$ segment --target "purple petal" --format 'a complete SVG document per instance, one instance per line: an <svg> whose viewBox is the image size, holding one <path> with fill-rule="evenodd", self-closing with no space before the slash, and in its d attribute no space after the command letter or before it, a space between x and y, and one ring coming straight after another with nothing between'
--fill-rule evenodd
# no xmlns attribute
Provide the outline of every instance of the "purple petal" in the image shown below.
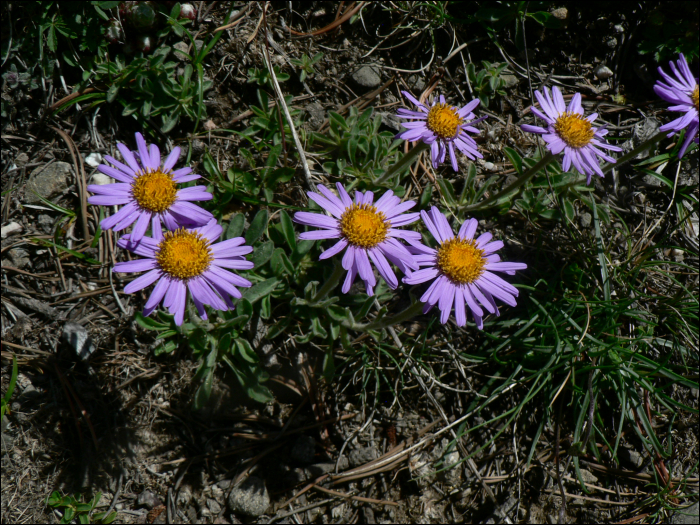
<svg viewBox="0 0 700 525"><path fill-rule="evenodd" d="M332 257L340 252L348 246L348 241L343 238L332 246L332 247L326 250L319 256L319 260L323 260Z"/></svg>
<svg viewBox="0 0 700 525"><path fill-rule="evenodd" d="M139 277L133 281L128 284L124 289L124 293L130 294L149 286L157 280L162 276L162 271L159 269L154 269L149 272ZM151 261L154 263L156 261Z"/></svg>

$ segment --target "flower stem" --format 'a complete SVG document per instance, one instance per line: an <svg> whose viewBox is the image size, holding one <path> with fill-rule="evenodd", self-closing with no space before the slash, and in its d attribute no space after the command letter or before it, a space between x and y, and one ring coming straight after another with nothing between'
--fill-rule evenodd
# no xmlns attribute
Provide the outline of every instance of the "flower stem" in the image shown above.
<svg viewBox="0 0 700 525"><path fill-rule="evenodd" d="M318 302L325 298L335 287L338 283L344 271L341 262L335 261L335 265L334 270L332 274L317 293L313 300L314 302Z"/></svg>
<svg viewBox="0 0 700 525"><path fill-rule="evenodd" d="M401 312L391 317L385 317L376 321L364 324L352 324L346 327L354 330L361 331L381 330L406 321L421 313L424 305L421 301L415 300L411 305Z"/></svg>
<svg viewBox="0 0 700 525"><path fill-rule="evenodd" d="M421 141L420 143L407 152L400 160L391 167L380 177L374 180L373 184L380 185L398 173L413 162L418 155L429 148L429 146Z"/></svg>
<svg viewBox="0 0 700 525"><path fill-rule="evenodd" d="M656 134L638 146L631 151L621 157L614 163L607 163L602 168L603 173L606 174L616 167L618 167L634 159L638 154L664 138L668 134L665 132Z"/></svg>
<svg viewBox="0 0 700 525"><path fill-rule="evenodd" d="M537 173L546 166L552 162L555 158L553 154L549 153L544 157L531 168L524 173L515 181L498 193L481 202L462 208L466 211L474 211L494 206L497 201L523 185L533 177Z"/></svg>

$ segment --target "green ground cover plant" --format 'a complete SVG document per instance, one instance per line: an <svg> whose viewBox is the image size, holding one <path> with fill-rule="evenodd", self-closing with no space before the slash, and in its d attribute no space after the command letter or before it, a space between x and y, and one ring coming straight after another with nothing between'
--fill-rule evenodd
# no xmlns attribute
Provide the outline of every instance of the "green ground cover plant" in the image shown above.
<svg viewBox="0 0 700 525"><path fill-rule="evenodd" d="M536 461L540 437L556 427L557 462L571 462L583 492L587 493L581 460L620 463L618 456L625 434L633 434L653 462L654 495L642 505L653 521L680 498L695 497L685 483L671 483L674 446L668 430L682 414L698 414L696 408L673 397L674 388L698 389L698 298L695 266L662 256L672 252L698 256L677 242L699 209L696 190L678 183L682 162L698 163L697 41L691 46L676 27L640 43L640 52L653 53L662 66L655 85L665 124L649 138L623 150L619 128L582 100L581 91L527 79L531 104L517 130L538 144L533 150L498 143L512 175L508 181L480 175L490 152L478 142L498 115L508 62L467 63L463 71L471 93L460 105L455 97L406 91L390 115L403 125L396 134L386 128L386 109L372 107L326 112L326 126L310 133L285 86L318 77L325 53L302 54L287 66L248 68L246 82L254 94L247 126L200 130L208 112L203 99L214 83L204 68L224 31L194 32L179 3L150 2L143 22L127 8L122 23L113 25L120 2L94 2L70 9L57 2L33 2L38 17L23 36L2 49L9 62L3 77L8 89L37 91L36 73L15 59L22 54L34 56L43 77L54 77L56 60L78 75L73 98L54 109L53 117L76 108L120 107L119 116L139 124L136 137L122 134L113 146L122 156L106 158L96 170L114 179L113 184L87 186L92 215L100 225L91 241L94 248L108 231L115 237L116 263L109 270L131 278L121 291L143 297L133 323L154 337L156 358L195 360L191 406L196 411L208 406L217 374L232 373L249 399L262 406L275 400L259 348L260 338L277 345L284 339L321 352L318 382L327 387L356 383L368 410L403 403L404 387L412 378L443 385L434 364L452 356L445 368L482 366L489 377L453 429L436 469L462 468L474 457L491 448L529 413L540 419L524 465L527 471ZM484 2L469 16L455 16L452 2L441 4L399 3L403 31L425 23L436 31L445 24L480 25L499 48L508 28L514 27L513 45L526 53L526 21L553 32L562 27L545 2ZM609 201L602 186L623 170L659 181L668 200L665 212L654 224L628 224L629 216ZM237 164L225 167L207 150L197 176L170 138L182 129L191 141L209 132L236 139ZM35 241L91 264L111 265L68 246L68 231L80 214L41 198L43 204L64 217L52 238ZM47 505L65 510L62 522L91 519L107 524L116 517L91 514L101 494L88 503L53 492ZM454 462L445 459L484 427L500 429ZM147 26L153 42L124 51L128 32ZM185 65L172 60L172 41L178 37L190 43ZM490 407L517 391L517 401L495 415ZM414 178L420 168L434 177L418 193ZM497 221L517 217L517 229L497 227ZM645 159L639 155L659 143L666 149ZM645 24L660 24L664 14L660 8ZM578 216L590 214L590 228L579 227ZM566 429L572 439L560 445L559 430ZM259 31L269 31L263 6ZM313 178L309 178L308 156L313 158ZM3 119L13 115L3 101ZM3 397L3 415L12 392ZM109 40L114 25L118 42Z"/></svg>

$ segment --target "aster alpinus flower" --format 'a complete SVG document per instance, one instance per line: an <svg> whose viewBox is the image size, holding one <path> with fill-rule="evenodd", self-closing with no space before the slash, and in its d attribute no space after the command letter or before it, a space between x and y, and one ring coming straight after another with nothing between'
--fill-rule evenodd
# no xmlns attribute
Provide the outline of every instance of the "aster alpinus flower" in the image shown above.
<svg viewBox="0 0 700 525"><path fill-rule="evenodd" d="M322 253L320 259L327 259L345 250L342 261L342 267L348 271L342 289L343 293L348 293L358 273L365 284L367 295L372 296L376 281L370 261L374 264L390 288L395 289L398 285L398 280L389 263L393 263L404 273L418 269L413 256L397 239L403 239L410 243L419 243L421 234L396 228L417 221L419 213L404 213L416 204L412 201L401 202L390 190L374 203L374 192L355 192L355 203L342 185L337 183L338 197L322 185L317 186L321 194L309 191L307 196L332 215L307 212L296 212L293 219L297 223L323 229L301 233L299 237L305 240L340 239L333 246Z"/></svg>
<svg viewBox="0 0 700 525"><path fill-rule="evenodd" d="M403 279L406 284L414 285L432 280L432 283L420 299L425 305L423 310L425 314L437 304L441 311L440 322L446 324L454 305L457 326L466 325L466 304L473 315L477 328L482 329L484 310L497 316L499 312L495 299L500 300L511 306L515 306L519 291L493 272L503 272L509 275L514 275L516 270L527 269L527 264L514 262L500 262L500 258L495 252L504 246L502 241L491 241L493 235L487 232L474 239L478 223L474 218L463 222L456 237L446 218L435 206L429 212L421 211L422 220L431 234L439 242L439 247L435 249L422 245L413 245L412 250L421 252L415 257L419 265L427 267L414 272Z"/></svg>
<svg viewBox="0 0 700 525"><path fill-rule="evenodd" d="M156 284L144 308L144 316L150 315L161 302L174 315L176 324L181 325L183 321L188 291L202 319L208 319L203 305L209 305L218 310L227 311L235 308L230 297L241 298L241 292L235 287L251 287L251 282L227 270L253 269L254 264L243 257L253 251L252 247L243 245L246 239L239 237L216 243L223 230L215 219L202 227L190 229L181 228L163 233L160 229L154 230L154 237L143 237L138 245L131 242L131 235L127 234L118 241L118 246L146 258L116 263L112 271L125 273L138 272L148 272L129 283L124 289L124 293L134 293L152 284Z"/></svg>
<svg viewBox="0 0 700 525"><path fill-rule="evenodd" d="M667 108L672 111L686 113L674 121L664 125L659 128L661 132L672 131L668 134L669 138L683 129L687 128L685 139L678 156L682 157L692 140L698 143L699 113L700 94L698 84L698 78L693 75L682 52L676 64L669 62L673 76L666 74L660 66L658 70L663 80L655 83L654 90L659 97L675 105Z"/></svg>
<svg viewBox="0 0 700 525"><path fill-rule="evenodd" d="M524 131L534 133L541 134L550 152L556 155L564 151L562 166L565 171L569 171L572 164L581 174L587 175L587 186L590 182L594 173L604 178L604 174L599 166L597 156L610 163L616 163L614 159L598 148L602 148L613 151L622 151L621 148L606 143L603 138L608 132L603 126L598 128L591 126L599 114L593 113L585 118L580 93L576 93L572 98L567 109L562 95L558 87L554 86L551 91L551 97L547 88L543 88L544 95L536 90L535 95L542 109L540 110L533 106L530 108L534 115L548 123L546 128L527 124L520 126Z"/></svg>
<svg viewBox="0 0 700 525"><path fill-rule="evenodd" d="M175 146L162 165L159 148L153 144L148 146L141 133L135 133L138 151L131 152L124 144L118 143L117 146L127 164L122 163L110 156L104 156L114 167L102 164L97 167L99 171L119 181L113 184L101 185L88 185L87 190L95 194L87 199L90 204L107 206L124 205L117 213L102 220L100 225L103 230L113 229L119 232L136 222L130 237L132 243L139 243L150 225L153 232L161 230L161 221L169 231L180 228L205 225L213 218L212 214L196 205L190 201L203 201L212 199L212 194L206 191L206 186L200 186L178 189L178 184L200 179L201 175L191 174L192 169L188 167L172 170L180 155L180 148Z"/></svg>
<svg viewBox="0 0 700 525"><path fill-rule="evenodd" d="M475 120L474 110L480 102L477 98L460 109L447 104L443 95L436 97L429 108L406 91L402 94L420 110L414 111L403 108L398 109L397 114L400 118L413 119L409 122L403 122L402 126L407 130L398 134L397 138L409 141L420 140L431 147L431 158L432 164L435 169L444 162L448 150L454 171L459 171L455 152L455 147L472 160L484 157L478 151L476 141L466 133L480 134L480 131L473 126L487 117L483 117Z"/></svg>

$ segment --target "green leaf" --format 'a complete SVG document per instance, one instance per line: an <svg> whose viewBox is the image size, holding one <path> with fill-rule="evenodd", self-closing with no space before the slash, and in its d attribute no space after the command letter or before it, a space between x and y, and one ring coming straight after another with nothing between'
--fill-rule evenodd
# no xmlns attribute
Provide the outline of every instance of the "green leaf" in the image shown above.
<svg viewBox="0 0 700 525"><path fill-rule="evenodd" d="M332 383L335 373L335 367L334 358L332 350L330 350L325 353L324 357L323 366L323 376L328 384ZM329 347L332 348L332 345Z"/></svg>
<svg viewBox="0 0 700 525"><path fill-rule="evenodd" d="M268 329L268 331L265 337L267 340L271 340L280 335L284 332L291 322L291 318L289 316L285 316L280 319Z"/></svg>
<svg viewBox="0 0 700 525"><path fill-rule="evenodd" d="M292 221L286 211L282 210L280 212L280 223L283 235L288 245L292 250L296 250L297 245L296 241L296 237Z"/></svg>
<svg viewBox="0 0 700 525"><path fill-rule="evenodd" d="M248 341L240 338L235 341L237 347L239 351L239 355L244 359L250 363L255 364L259 362L257 355Z"/></svg>
<svg viewBox="0 0 700 525"><path fill-rule="evenodd" d="M508 147L504 147L503 150L506 155L509 159L512 164L518 175L522 175L522 159L518 153L513 149Z"/></svg>
<svg viewBox="0 0 700 525"><path fill-rule="evenodd" d="M294 267L290 261L282 248L277 248L274 252L271 259L271 268L274 274L279 277L286 273L290 275L294 273Z"/></svg>
<svg viewBox="0 0 700 525"><path fill-rule="evenodd" d="M239 213L232 217L227 228L226 235L226 240L238 237L240 237L243 231L245 223L245 219L244 215Z"/></svg>
<svg viewBox="0 0 700 525"><path fill-rule="evenodd" d="M569 221L573 221L575 214L575 210L573 205L570 200L566 199L562 199L562 206L564 210L565 215Z"/></svg>
<svg viewBox="0 0 700 525"><path fill-rule="evenodd" d="M272 256L274 251L274 243L271 241L266 241L258 246L254 251L251 259L254 264L254 268L258 269L268 262Z"/></svg>
<svg viewBox="0 0 700 525"><path fill-rule="evenodd" d="M33 238L32 241L48 246L50 246L60 251L68 253L81 260L93 265L97 265L101 266L102 263L84 254L57 244L48 240L39 238Z"/></svg>
<svg viewBox="0 0 700 525"><path fill-rule="evenodd" d="M177 343L171 340L158 347L155 348L154 353L155 356L158 356L162 354L171 353L177 348Z"/></svg>
<svg viewBox="0 0 700 525"><path fill-rule="evenodd" d="M159 322L152 318L148 317L144 317L141 312L136 312L134 319L137 324L143 328L147 330L152 330L161 331L170 329L170 325Z"/></svg>
<svg viewBox="0 0 700 525"><path fill-rule="evenodd" d="M252 287L242 291L242 296L253 304L258 300L272 292L279 282L278 278L274 277L256 284Z"/></svg>
<svg viewBox="0 0 700 525"><path fill-rule="evenodd" d="M433 190L432 184L428 183L425 187L421 195L419 203L419 208L422 209L427 208L430 202L432 195L432 188Z"/></svg>
<svg viewBox="0 0 700 525"><path fill-rule="evenodd" d="M206 374L204 380L195 393L193 405L194 409L197 410L201 409L206 403L210 397L213 383L214 368L206 367Z"/></svg>
<svg viewBox="0 0 700 525"><path fill-rule="evenodd" d="M269 212L264 209L258 212L254 218L248 230L245 235L246 244L251 245L263 234L267 227L269 216Z"/></svg>

